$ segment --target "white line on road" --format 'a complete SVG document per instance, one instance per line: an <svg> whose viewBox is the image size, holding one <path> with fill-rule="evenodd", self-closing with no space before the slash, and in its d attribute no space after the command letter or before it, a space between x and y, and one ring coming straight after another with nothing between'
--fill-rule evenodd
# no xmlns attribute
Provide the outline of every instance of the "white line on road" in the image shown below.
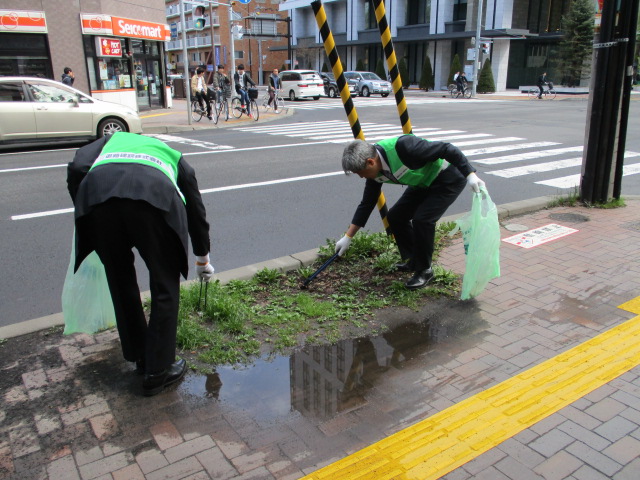
<svg viewBox="0 0 640 480"><path fill-rule="evenodd" d="M583 148L581 145L576 147L565 147L561 148L538 151L524 153L499 157L489 159L475 160L476 163L481 163L487 165L492 165L539 158L567 153L582 152Z"/></svg>
<svg viewBox="0 0 640 480"><path fill-rule="evenodd" d="M543 181L538 181L534 183L558 188L571 188L576 187L580 185L580 180L581 174L568 175L570 176L561 177ZM638 164L627 165L623 166L623 176L633 175L636 174L640 174L640 163Z"/></svg>
<svg viewBox="0 0 640 480"><path fill-rule="evenodd" d="M534 148L556 145L558 145L558 142L533 142L527 143L514 145L500 146L476 149L464 150L462 151L466 156L470 156L488 154L498 152L521 149ZM485 162L479 162L482 163L487 163Z"/></svg>
<svg viewBox="0 0 640 480"><path fill-rule="evenodd" d="M66 167L68 165L66 164L58 164L56 165L39 166L33 167L27 167L8 169L4 169L0 170L0 173L5 173L21 171L36 170L41 169Z"/></svg>

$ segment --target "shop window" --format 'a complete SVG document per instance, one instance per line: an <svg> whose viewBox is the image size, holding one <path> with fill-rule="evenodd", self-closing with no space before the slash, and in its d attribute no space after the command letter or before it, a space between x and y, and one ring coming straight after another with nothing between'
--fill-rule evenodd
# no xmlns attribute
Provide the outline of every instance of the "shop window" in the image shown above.
<svg viewBox="0 0 640 480"><path fill-rule="evenodd" d="M95 37L85 36L84 41L85 53L87 57L87 64L90 80L90 85L92 90L113 90L129 88L133 88L130 67L130 62L127 58L121 57L103 57L97 56L95 46ZM121 40L121 51L126 53L126 40Z"/></svg>

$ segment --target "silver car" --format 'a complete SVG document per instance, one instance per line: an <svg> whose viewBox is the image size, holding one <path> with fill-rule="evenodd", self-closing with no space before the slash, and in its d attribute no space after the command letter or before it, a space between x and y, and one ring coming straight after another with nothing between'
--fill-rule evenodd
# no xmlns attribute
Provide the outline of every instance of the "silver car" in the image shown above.
<svg viewBox="0 0 640 480"><path fill-rule="evenodd" d="M0 77L0 145L9 145L17 143L34 143L38 142L91 140L113 133L121 131L136 133L142 133L141 119L136 111L123 105L98 100L62 83L46 79L25 77Z"/></svg>
<svg viewBox="0 0 640 480"><path fill-rule="evenodd" d="M375 73L363 71L349 71L344 73L344 75L348 81L356 86L357 91L360 96L368 97L372 94L381 94L382 97L387 97L392 91L392 87L390 82L383 80Z"/></svg>

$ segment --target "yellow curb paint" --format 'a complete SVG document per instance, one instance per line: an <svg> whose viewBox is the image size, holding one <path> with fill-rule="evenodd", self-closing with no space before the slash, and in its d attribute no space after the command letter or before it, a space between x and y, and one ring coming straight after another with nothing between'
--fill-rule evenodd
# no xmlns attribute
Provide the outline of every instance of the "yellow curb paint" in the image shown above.
<svg viewBox="0 0 640 480"><path fill-rule="evenodd" d="M464 464L640 364L640 296L618 307L637 315L637 316L581 344L499 384L462 401L422 421L304 477L308 480L360 480L400 479L405 480L424 480L437 479Z"/></svg>
<svg viewBox="0 0 640 480"><path fill-rule="evenodd" d="M184 114L184 112L169 112L165 113L162 113L150 115L142 116L139 117L142 119L168 115L177 114Z"/></svg>

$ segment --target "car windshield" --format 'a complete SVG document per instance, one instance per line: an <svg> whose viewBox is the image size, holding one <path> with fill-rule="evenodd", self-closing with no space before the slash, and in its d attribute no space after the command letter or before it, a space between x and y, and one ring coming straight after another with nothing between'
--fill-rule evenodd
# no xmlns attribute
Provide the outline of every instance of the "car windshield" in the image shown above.
<svg viewBox="0 0 640 480"><path fill-rule="evenodd" d="M366 80L381 80L379 76L374 73L369 72L366 72L362 73L362 78Z"/></svg>
<svg viewBox="0 0 640 480"><path fill-rule="evenodd" d="M319 80L320 78L319 76L311 72L309 73L303 73L301 74L301 78L304 80Z"/></svg>

